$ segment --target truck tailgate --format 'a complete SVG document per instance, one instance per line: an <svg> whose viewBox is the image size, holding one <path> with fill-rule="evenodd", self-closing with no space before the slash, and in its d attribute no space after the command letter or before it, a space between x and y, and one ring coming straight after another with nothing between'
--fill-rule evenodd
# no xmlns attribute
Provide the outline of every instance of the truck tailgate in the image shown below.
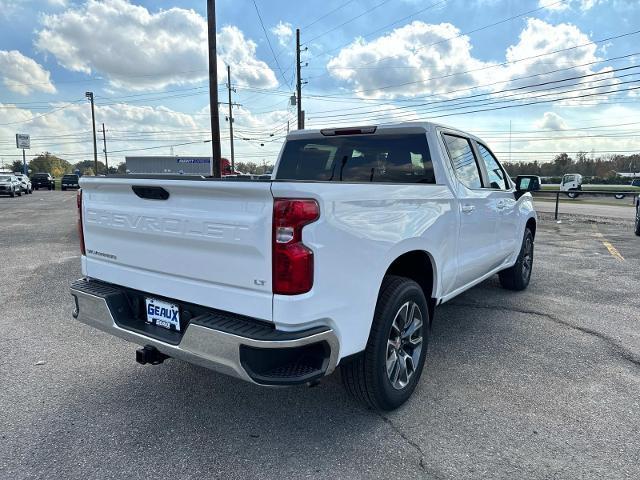
<svg viewBox="0 0 640 480"><path fill-rule="evenodd" d="M166 297L268 320L272 319L271 256L271 231L273 200L269 182L243 182L212 180L186 180L83 177L80 183L83 191L83 223L86 252L82 272L90 277ZM163 190L169 194L167 199L153 198L164 196Z"/></svg>

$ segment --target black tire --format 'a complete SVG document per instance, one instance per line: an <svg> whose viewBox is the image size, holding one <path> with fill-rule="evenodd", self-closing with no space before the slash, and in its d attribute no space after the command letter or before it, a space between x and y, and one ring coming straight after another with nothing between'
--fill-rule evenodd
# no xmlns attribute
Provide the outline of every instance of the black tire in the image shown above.
<svg viewBox="0 0 640 480"><path fill-rule="evenodd" d="M376 307L367 346L361 354L341 365L342 382L348 392L354 397L366 405L379 410L392 410L402 405L412 394L420 378L424 366L430 331L430 322L428 306L423 291L417 283L407 278L396 276L386 276L383 281ZM414 305L418 308L422 322L418 328L418 316L412 314L405 333L392 328L396 325L396 318L401 319L401 312L406 305L407 311ZM390 345L391 337L398 331L396 338L399 348ZM393 374L401 371L401 363L404 367L405 386L401 385L401 373ZM392 372L388 373L389 354L394 356L392 361ZM412 325L416 326L415 331L403 340L403 334L412 331ZM422 340L415 345L419 335ZM391 377L395 377L395 387ZM407 356L398 355L400 351Z"/></svg>
<svg viewBox="0 0 640 480"><path fill-rule="evenodd" d="M640 236L640 204L636 206L635 229L635 235Z"/></svg>
<svg viewBox="0 0 640 480"><path fill-rule="evenodd" d="M37 185L35 188L36 192L39 188Z"/></svg>
<svg viewBox="0 0 640 480"><path fill-rule="evenodd" d="M574 191L571 191L566 193L567 197L574 199L578 198L579 195L580 194Z"/></svg>
<svg viewBox="0 0 640 480"><path fill-rule="evenodd" d="M502 287L510 290L519 291L526 289L529 284L533 266L534 252L534 240L532 232L529 228L525 228L522 245L516 262L514 266L499 272L499 279Z"/></svg>
<svg viewBox="0 0 640 480"><path fill-rule="evenodd" d="M17 194L20 198L22 195L22 190L18 190L17 193Z"/></svg>
<svg viewBox="0 0 640 480"><path fill-rule="evenodd" d="M61 187L61 191L65 191L67 189L65 187Z"/></svg>
<svg viewBox="0 0 640 480"><path fill-rule="evenodd" d="M625 198L625 194L615 194L614 197L619 200L623 199Z"/></svg>
<svg viewBox="0 0 640 480"><path fill-rule="evenodd" d="M49 185L48 190L51 191L52 189L51 185L50 187Z"/></svg>
<svg viewBox="0 0 640 480"><path fill-rule="evenodd" d="M11 198L15 197L16 193L15 195L15 190L12 190L10 194L10 197L13 197Z"/></svg>

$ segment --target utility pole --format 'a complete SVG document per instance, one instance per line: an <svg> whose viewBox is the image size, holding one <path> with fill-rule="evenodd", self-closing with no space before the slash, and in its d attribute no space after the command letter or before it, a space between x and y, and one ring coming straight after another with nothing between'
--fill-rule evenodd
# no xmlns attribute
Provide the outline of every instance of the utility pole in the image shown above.
<svg viewBox="0 0 640 480"><path fill-rule="evenodd" d="M231 91L232 93L231 81L230 66L227 64L228 85L227 83L228 93L229 117L230 141L231 163L231 169L233 173L235 171L234 148L233 119L232 106L232 102Z"/></svg>
<svg viewBox="0 0 640 480"><path fill-rule="evenodd" d="M301 84L301 79L300 40L300 30L298 27L296 30L296 70L297 80L296 84L297 123L297 129L301 129L304 127L303 123L302 113Z"/></svg>
<svg viewBox="0 0 640 480"><path fill-rule="evenodd" d="M89 100L91 104L92 123L93 133L94 160L94 175L98 176L98 168L97 151L96 128L95 121L94 100L94 96L93 92L86 92L85 95Z"/></svg>
<svg viewBox="0 0 640 480"><path fill-rule="evenodd" d="M108 169L107 149L106 144L106 138L105 127L104 123L102 123L103 143L104 147L103 152L104 152L105 164L106 171L105 173L107 176L109 172Z"/></svg>
<svg viewBox="0 0 640 480"><path fill-rule="evenodd" d="M209 85L210 93L210 107L212 147L211 175L216 178L221 178L221 155L220 134L219 115L218 92L217 58L216 31L215 0L207 0L208 36Z"/></svg>

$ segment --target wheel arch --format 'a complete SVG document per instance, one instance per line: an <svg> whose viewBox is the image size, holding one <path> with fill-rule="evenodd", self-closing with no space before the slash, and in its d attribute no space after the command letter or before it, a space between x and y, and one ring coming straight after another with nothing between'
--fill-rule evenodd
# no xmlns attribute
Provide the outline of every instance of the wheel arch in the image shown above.
<svg viewBox="0 0 640 480"><path fill-rule="evenodd" d="M408 278L418 283L422 290L428 303L430 323L433 319L436 300L435 295L437 284L437 270L435 261L432 255L428 252L424 250L411 250L398 255L388 266L380 282L378 292L379 296L383 280L388 275L394 275Z"/></svg>
<svg viewBox="0 0 640 480"><path fill-rule="evenodd" d="M526 222L525 227L525 229L528 228L531 230L534 240L535 240L536 233L537 223L536 219L534 217L530 217Z"/></svg>

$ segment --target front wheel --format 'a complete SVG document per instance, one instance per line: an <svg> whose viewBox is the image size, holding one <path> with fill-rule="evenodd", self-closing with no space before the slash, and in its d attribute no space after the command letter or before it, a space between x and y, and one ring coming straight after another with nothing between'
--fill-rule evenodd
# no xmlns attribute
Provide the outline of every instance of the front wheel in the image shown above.
<svg viewBox="0 0 640 480"><path fill-rule="evenodd" d="M636 207L635 227L635 234L638 236L640 236L640 205L639 205L637 206Z"/></svg>
<svg viewBox="0 0 640 480"><path fill-rule="evenodd" d="M424 365L429 338L430 322L427 302L420 286L408 278L396 276L386 276L383 281L376 307L368 342L364 352L341 366L342 381L347 391L358 400L375 409L384 410L393 410L406 402L413 392L420 378Z"/></svg>
<svg viewBox="0 0 640 480"><path fill-rule="evenodd" d="M614 195L616 199L620 200L625 198L625 194L616 194Z"/></svg>
<svg viewBox="0 0 640 480"><path fill-rule="evenodd" d="M518 257L514 266L499 272L499 279L502 286L507 289L516 291L520 291L526 289L530 281L533 266L534 248L534 241L532 231L526 227L521 248Z"/></svg>
<svg viewBox="0 0 640 480"><path fill-rule="evenodd" d="M575 192L567 192L567 196L572 199L578 198L579 194Z"/></svg>
<svg viewBox="0 0 640 480"><path fill-rule="evenodd" d="M15 190L12 190L10 194L10 197L13 197L11 198L15 197L16 193L15 195Z"/></svg>

